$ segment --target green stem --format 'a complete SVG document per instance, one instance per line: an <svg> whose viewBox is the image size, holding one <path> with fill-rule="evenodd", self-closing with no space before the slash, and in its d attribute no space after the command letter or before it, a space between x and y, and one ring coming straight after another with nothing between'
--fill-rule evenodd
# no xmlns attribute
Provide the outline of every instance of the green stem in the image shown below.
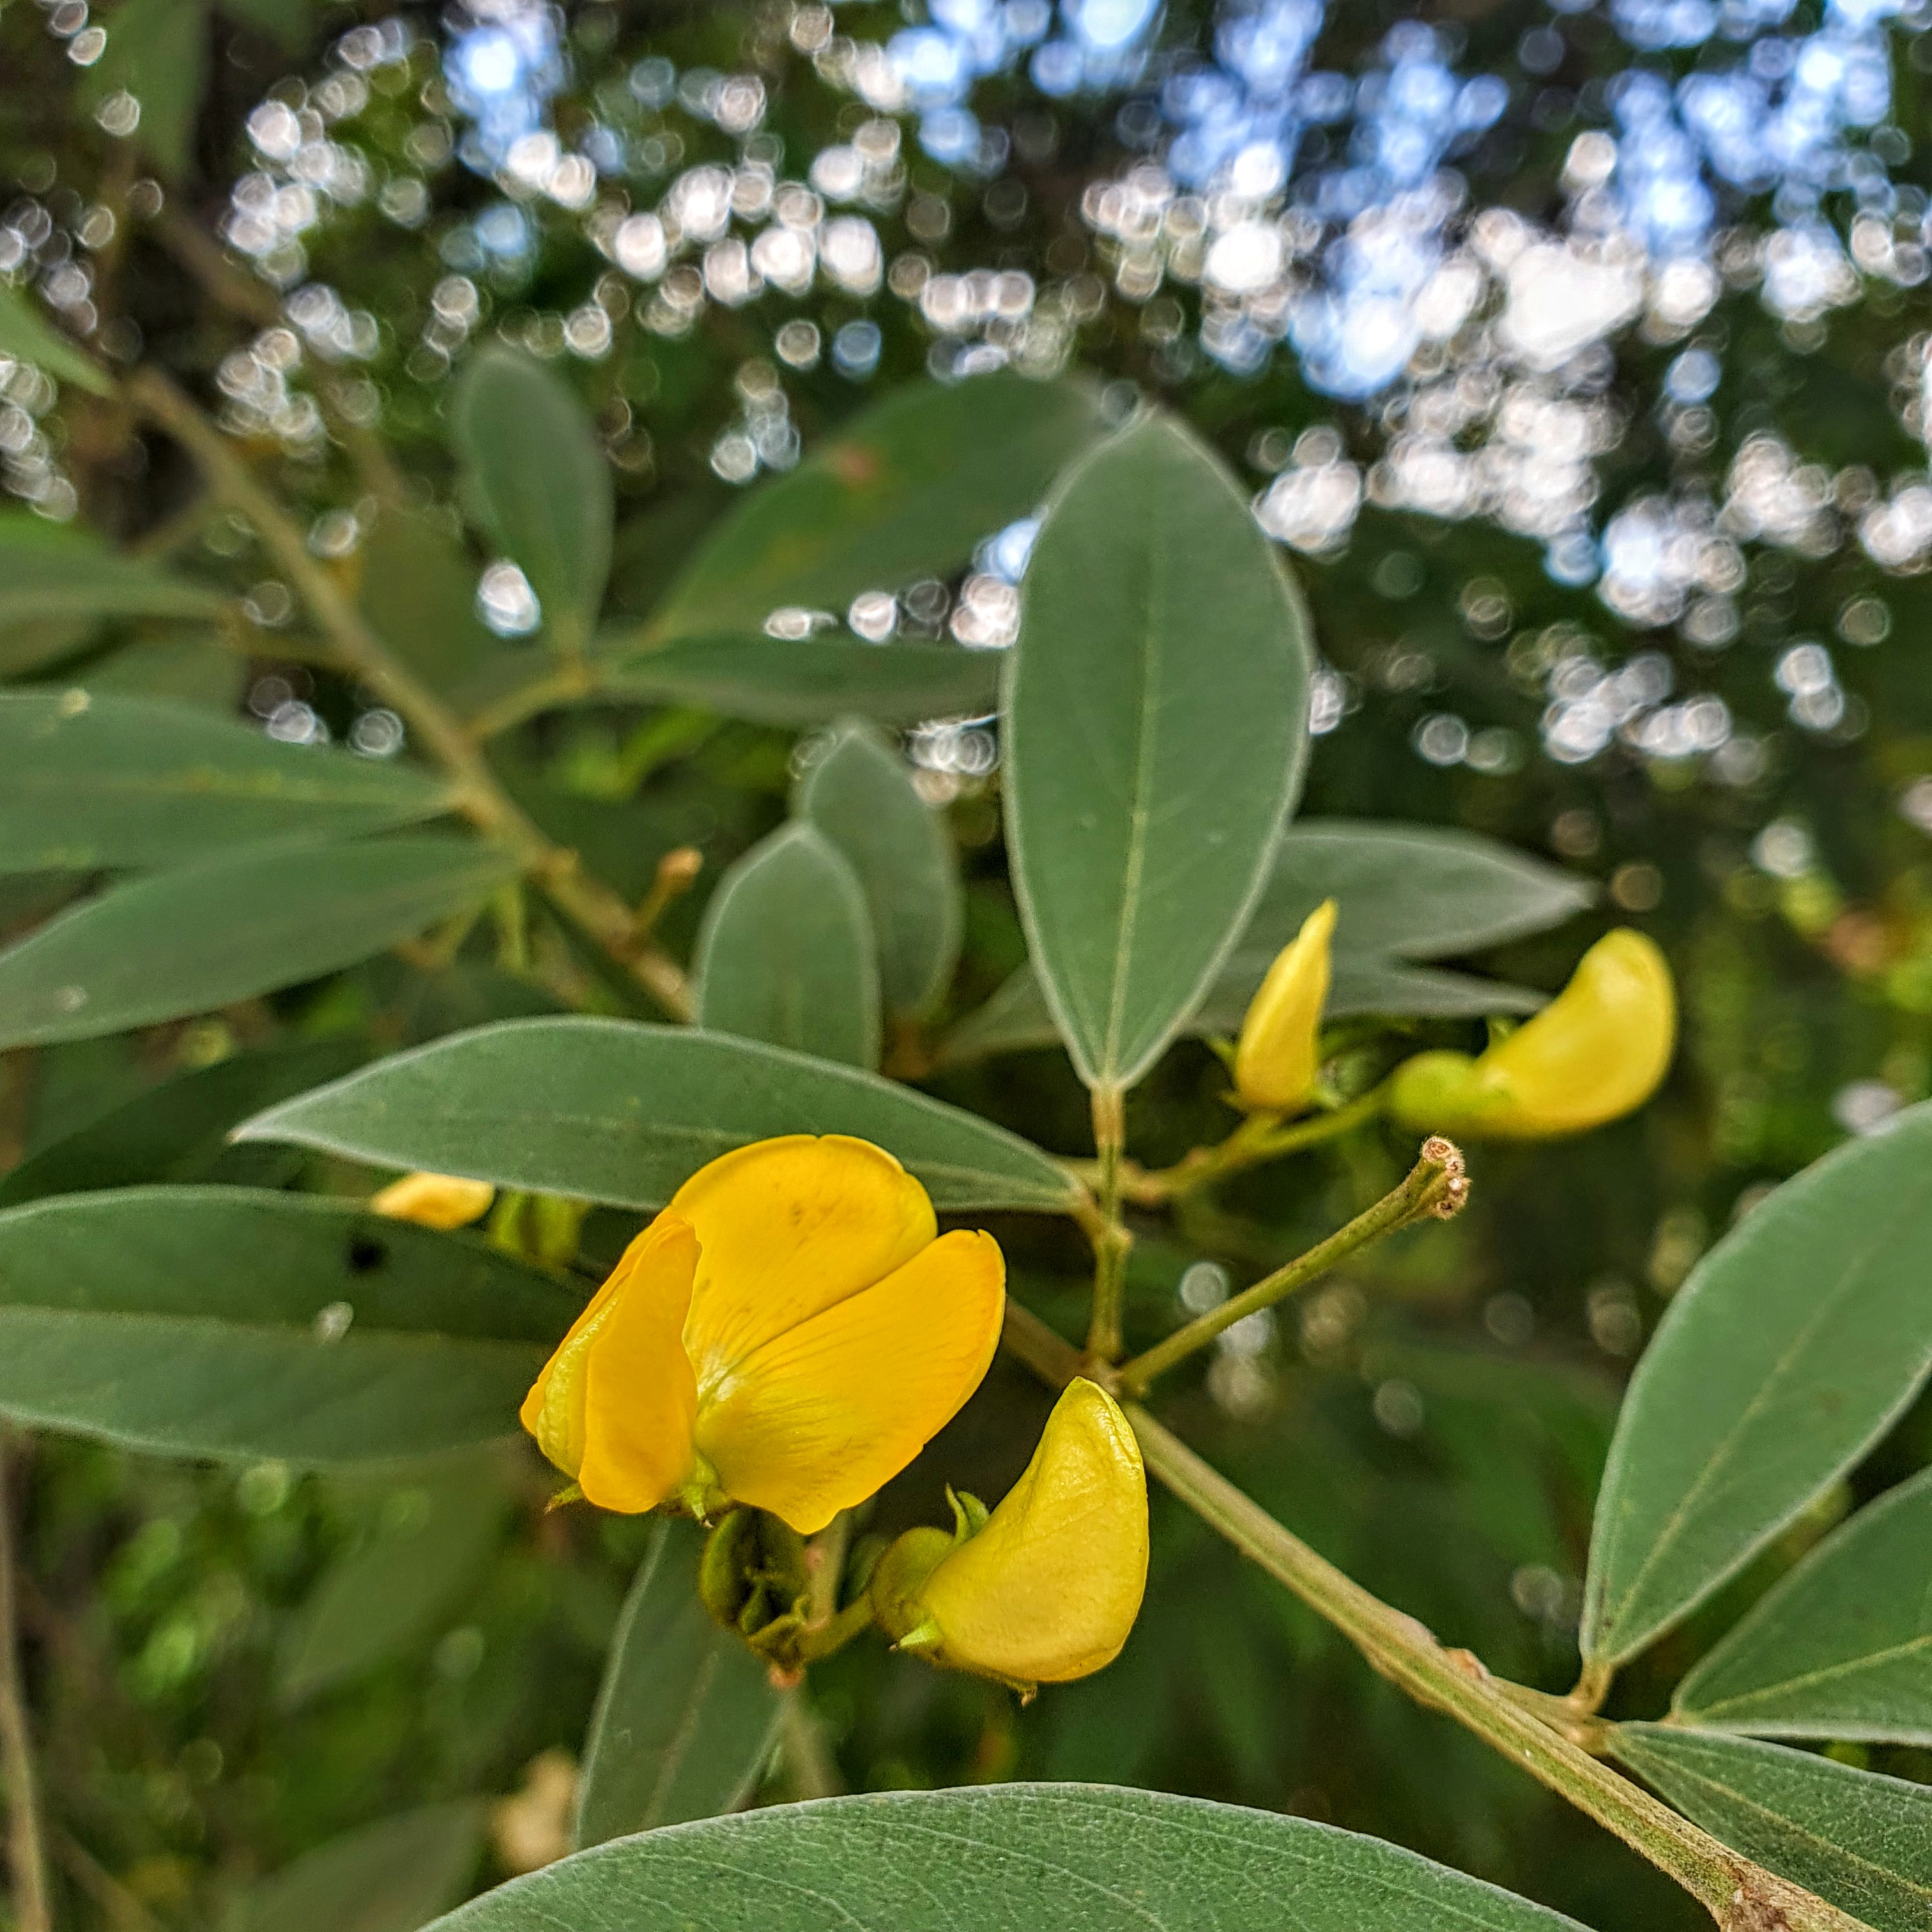
<svg viewBox="0 0 1932 1932"><path fill-rule="evenodd" d="M1282 1126L1264 1116L1251 1117L1216 1148L1196 1150L1174 1167L1140 1175L1133 1191L1133 1198L1148 1203L1174 1199L1246 1168L1300 1151L1346 1134L1381 1114L1385 1100L1385 1087L1378 1087L1329 1112Z"/></svg>
<svg viewBox="0 0 1932 1932"><path fill-rule="evenodd" d="M842 1796L846 1788L802 1686L795 1685L781 1692L780 1734L782 1755L797 1798L802 1801Z"/></svg>
<svg viewBox="0 0 1932 1932"><path fill-rule="evenodd" d="M38 1776L19 1652L18 1594L8 1433L0 1426L0 1780L4 1780L8 1818L8 1855L16 1932L52 1932L52 1912L44 1830L40 1808Z"/></svg>
<svg viewBox="0 0 1932 1932"><path fill-rule="evenodd" d="M436 694L392 656L329 574L311 556L296 524L186 394L158 370L146 368L129 377L125 389L130 401L179 441L194 458L214 493L248 519L304 602L332 646L337 668L358 680L404 718L416 738L454 781L454 806L482 831L507 847L524 872L675 1018L688 1018L692 1003L684 974L665 955L638 942L631 910L614 892L582 871L575 854L552 843L501 787L477 745Z"/></svg>
<svg viewBox="0 0 1932 1932"><path fill-rule="evenodd" d="M1095 1276L1088 1346L1089 1353L1097 1362L1110 1363L1118 1359L1121 1348L1126 1260L1132 1241L1120 1216L1124 1147L1124 1096L1118 1088L1103 1087L1093 1090L1092 1114L1096 1156L1096 1189L1100 1225L1094 1236Z"/></svg>
<svg viewBox="0 0 1932 1932"><path fill-rule="evenodd" d="M1425 1143L1414 1168L1399 1186L1330 1237L1128 1362L1120 1372L1120 1386L1130 1394L1142 1394L1157 1376L1208 1344L1237 1322L1280 1300L1327 1273L1354 1252L1420 1219L1450 1216L1459 1210L1468 1193L1462 1156L1452 1144L1436 1136Z"/></svg>
<svg viewBox="0 0 1932 1932"><path fill-rule="evenodd" d="M1526 1708L1520 1687L1503 1687L1469 1652L1444 1648L1426 1627L1372 1595L1299 1540L1136 1403L1126 1408L1150 1472L1211 1527L1351 1640L1370 1665L1424 1705L1444 1712L1597 1821L1678 1882L1704 1906L1724 1932L1867 1932L1858 1921L1742 1858L1590 1754L1540 1710ZM1078 1352L1028 1310L1010 1302L1002 1341L1012 1353L1055 1387L1091 1370Z"/></svg>

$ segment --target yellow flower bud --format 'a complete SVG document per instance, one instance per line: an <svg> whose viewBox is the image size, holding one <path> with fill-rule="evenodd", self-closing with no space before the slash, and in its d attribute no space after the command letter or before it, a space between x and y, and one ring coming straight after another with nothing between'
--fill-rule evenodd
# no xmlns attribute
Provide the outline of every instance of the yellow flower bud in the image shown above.
<svg viewBox="0 0 1932 1932"><path fill-rule="evenodd" d="M384 1216L412 1222L432 1228L448 1231L474 1222L489 1210L496 1192L490 1183L420 1171L407 1174L374 1195L368 1204L371 1211Z"/></svg>
<svg viewBox="0 0 1932 1932"><path fill-rule="evenodd" d="M968 1498L956 1534L927 1528L908 1532L882 1558L869 1588L875 1616L900 1648L918 1652L937 1664L995 1678L1027 1691L1040 1682L1069 1682L1099 1670L1119 1654L1139 1611L1150 1553L1143 1459L1130 1425L1114 1400L1093 1382L1076 1378L1056 1402L1028 1468L990 1516Z"/></svg>
<svg viewBox="0 0 1932 1932"><path fill-rule="evenodd" d="M1330 979L1330 942L1337 915L1336 901L1326 900L1307 916L1296 937L1275 958L1245 1016L1236 1050L1233 1071L1237 1096L1243 1105L1257 1112L1285 1112L1299 1107L1312 1093L1319 1066L1318 1038Z"/></svg>
<svg viewBox="0 0 1932 1932"><path fill-rule="evenodd" d="M1391 1084L1389 1113L1405 1126L1460 1138L1533 1139L1559 1137L1589 1130L1635 1110L1654 1093L1668 1068L1676 1039L1676 998L1670 968L1655 943L1633 929L1619 928L1606 935L1587 952L1562 994L1480 1058L1450 1052L1417 1055L1399 1069Z"/></svg>
<svg viewBox="0 0 1932 1932"><path fill-rule="evenodd" d="M730 1501L766 1510L807 1535L896 1475L967 1400L990 1364L1004 1316L1004 1258L990 1235L961 1230L940 1237L926 1191L890 1155L860 1139L796 1135L742 1147L700 1169L626 1251L538 1376L520 1411L524 1426L595 1505L638 1513L670 1502L706 1518Z"/></svg>

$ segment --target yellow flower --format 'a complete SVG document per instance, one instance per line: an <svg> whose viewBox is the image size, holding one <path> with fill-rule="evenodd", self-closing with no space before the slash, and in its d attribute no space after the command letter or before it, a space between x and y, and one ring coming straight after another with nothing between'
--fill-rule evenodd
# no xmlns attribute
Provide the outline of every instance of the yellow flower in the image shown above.
<svg viewBox="0 0 1932 1932"><path fill-rule="evenodd" d="M1056 1402L1028 1468L989 1518L970 1498L955 1506L961 1520L956 1534L928 1528L908 1532L882 1558L868 1591L878 1622L897 1643L939 1664L996 1678L1027 1690L1040 1682L1067 1682L1098 1671L1120 1654L1144 1596L1149 1555L1148 1507L1142 1458L1132 1428L1114 1400L1091 1381L1075 1378Z"/></svg>
<svg viewBox="0 0 1932 1932"><path fill-rule="evenodd" d="M1668 964L1655 944L1634 930L1617 928L1586 952L1564 990L1545 1008L1478 1058L1449 1052L1417 1055L1398 1070L1390 1089L1390 1112L1400 1123L1418 1130L1479 1138L1546 1138L1583 1132L1636 1110L1655 1092L1670 1064L1676 1033L1676 993Z"/></svg>
<svg viewBox="0 0 1932 1932"><path fill-rule="evenodd" d="M1273 962L1245 1016L1235 1053L1234 1076L1237 1096L1244 1106L1257 1111L1283 1112L1298 1108L1310 1096L1319 1068L1318 1034L1330 979L1330 940L1336 920L1337 904L1331 898L1310 914L1298 934Z"/></svg>
<svg viewBox="0 0 1932 1932"><path fill-rule="evenodd" d="M1004 1258L990 1235L960 1231L940 1237L926 1192L891 1156L862 1140L797 1135L741 1148L700 1169L629 1247L545 1366L520 1410L523 1424L592 1503L619 1512L643 1512L670 1501L707 1516L729 1501L767 1510L807 1535L896 1475L963 1404L989 1366L1004 1316Z"/></svg>
<svg viewBox="0 0 1932 1932"><path fill-rule="evenodd" d="M493 1185L486 1182L424 1172L408 1174L373 1196L368 1204L371 1211L386 1217L406 1220L440 1230L451 1230L474 1222L488 1210L496 1193Z"/></svg>

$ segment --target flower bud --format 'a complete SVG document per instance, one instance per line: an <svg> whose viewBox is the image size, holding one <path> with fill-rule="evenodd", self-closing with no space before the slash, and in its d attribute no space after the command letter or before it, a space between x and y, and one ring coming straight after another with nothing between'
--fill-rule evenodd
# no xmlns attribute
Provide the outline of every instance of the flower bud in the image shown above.
<svg viewBox="0 0 1932 1932"><path fill-rule="evenodd" d="M875 1617L901 1648L917 1652L936 1664L994 1678L1028 1693L1040 1682L1069 1682L1100 1670L1118 1656L1136 1620L1144 1589L1148 1559L1148 1507L1142 1459L1132 1428L1114 1400L1091 1381L1076 1378L1056 1402L1028 1468L989 1517L973 1498L956 1499L956 1531L920 1528L903 1535L881 1560L868 1586Z"/></svg>
<svg viewBox="0 0 1932 1932"><path fill-rule="evenodd" d="M1307 916L1296 937L1275 958L1246 1014L1233 1061L1236 1096L1243 1106L1256 1111L1286 1112L1299 1107L1310 1096L1319 1067L1318 1036L1330 979L1330 941L1338 913L1336 901L1326 900Z"/></svg>
<svg viewBox="0 0 1932 1932"><path fill-rule="evenodd" d="M1633 930L1618 928L1587 952L1564 991L1546 1007L1479 1058L1448 1052L1418 1054L1397 1070L1390 1088L1389 1112L1405 1126L1462 1138L1535 1139L1560 1137L1592 1130L1635 1110L1653 1095L1667 1070L1676 1039L1676 998L1670 968L1654 941Z"/></svg>
<svg viewBox="0 0 1932 1932"><path fill-rule="evenodd" d="M486 1182L424 1172L408 1174L374 1195L368 1204L370 1211L386 1217L409 1221L437 1230L449 1231L474 1222L488 1210L496 1193L493 1185Z"/></svg>

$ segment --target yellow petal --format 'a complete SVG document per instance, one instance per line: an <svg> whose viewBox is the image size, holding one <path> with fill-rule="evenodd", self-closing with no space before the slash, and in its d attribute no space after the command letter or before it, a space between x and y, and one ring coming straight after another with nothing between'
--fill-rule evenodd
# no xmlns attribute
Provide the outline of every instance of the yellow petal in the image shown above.
<svg viewBox="0 0 1932 1932"><path fill-rule="evenodd" d="M685 1340L703 1387L712 1388L760 1347L884 1279L932 1241L937 1227L926 1192L890 1154L866 1142L845 1136L792 1136L757 1142L712 1161L680 1187L669 1207L695 1228L701 1253Z"/></svg>
<svg viewBox="0 0 1932 1932"><path fill-rule="evenodd" d="M982 1530L941 1562L920 1594L921 1606L939 1629L939 1660L1022 1682L1066 1682L1096 1671L1117 1657L1130 1631L1144 1594L1149 1554L1148 1506L1142 1460L1132 1430L1116 1403L1094 1382L1076 1378L1059 1398L1027 1469Z"/></svg>
<svg viewBox="0 0 1932 1932"><path fill-rule="evenodd" d="M495 1187L486 1182L424 1172L408 1174L374 1195L368 1204L371 1211L387 1217L405 1220L446 1232L472 1223L488 1211L494 1198Z"/></svg>
<svg viewBox="0 0 1932 1932"><path fill-rule="evenodd" d="M1244 1105L1257 1110L1282 1112L1299 1107L1312 1090L1319 1068L1318 1034L1330 980L1330 943L1338 910L1332 898L1311 912L1293 940L1277 955L1247 1011L1238 1044L1234 1069L1236 1094Z"/></svg>
<svg viewBox="0 0 1932 1932"><path fill-rule="evenodd" d="M772 1337L704 1393L697 1423L696 1442L724 1492L737 1502L772 1512L803 1534L815 1533L840 1510L866 1499L904 1468L963 1404L983 1377L997 1344L1004 1310L1004 1258L992 1236L961 1230L933 1241L883 1280Z"/></svg>
<svg viewBox="0 0 1932 1932"><path fill-rule="evenodd" d="M682 1339L698 1259L698 1240L688 1222L667 1210L635 1238L546 1364L523 1405L520 1418L551 1462L575 1478L586 1498L599 1507L624 1513L648 1510L674 1493L692 1473L697 1387Z"/></svg>
<svg viewBox="0 0 1932 1932"><path fill-rule="evenodd" d="M1397 1120L1419 1130L1479 1138L1530 1139L1558 1137L1586 1131L1632 1112L1651 1097L1667 1071L1676 1041L1676 998L1668 964L1654 943L1633 929L1619 928L1606 935L1586 952L1563 992L1541 1011L1474 1061L1448 1053L1420 1055L1400 1069L1391 1090L1390 1110Z"/></svg>

